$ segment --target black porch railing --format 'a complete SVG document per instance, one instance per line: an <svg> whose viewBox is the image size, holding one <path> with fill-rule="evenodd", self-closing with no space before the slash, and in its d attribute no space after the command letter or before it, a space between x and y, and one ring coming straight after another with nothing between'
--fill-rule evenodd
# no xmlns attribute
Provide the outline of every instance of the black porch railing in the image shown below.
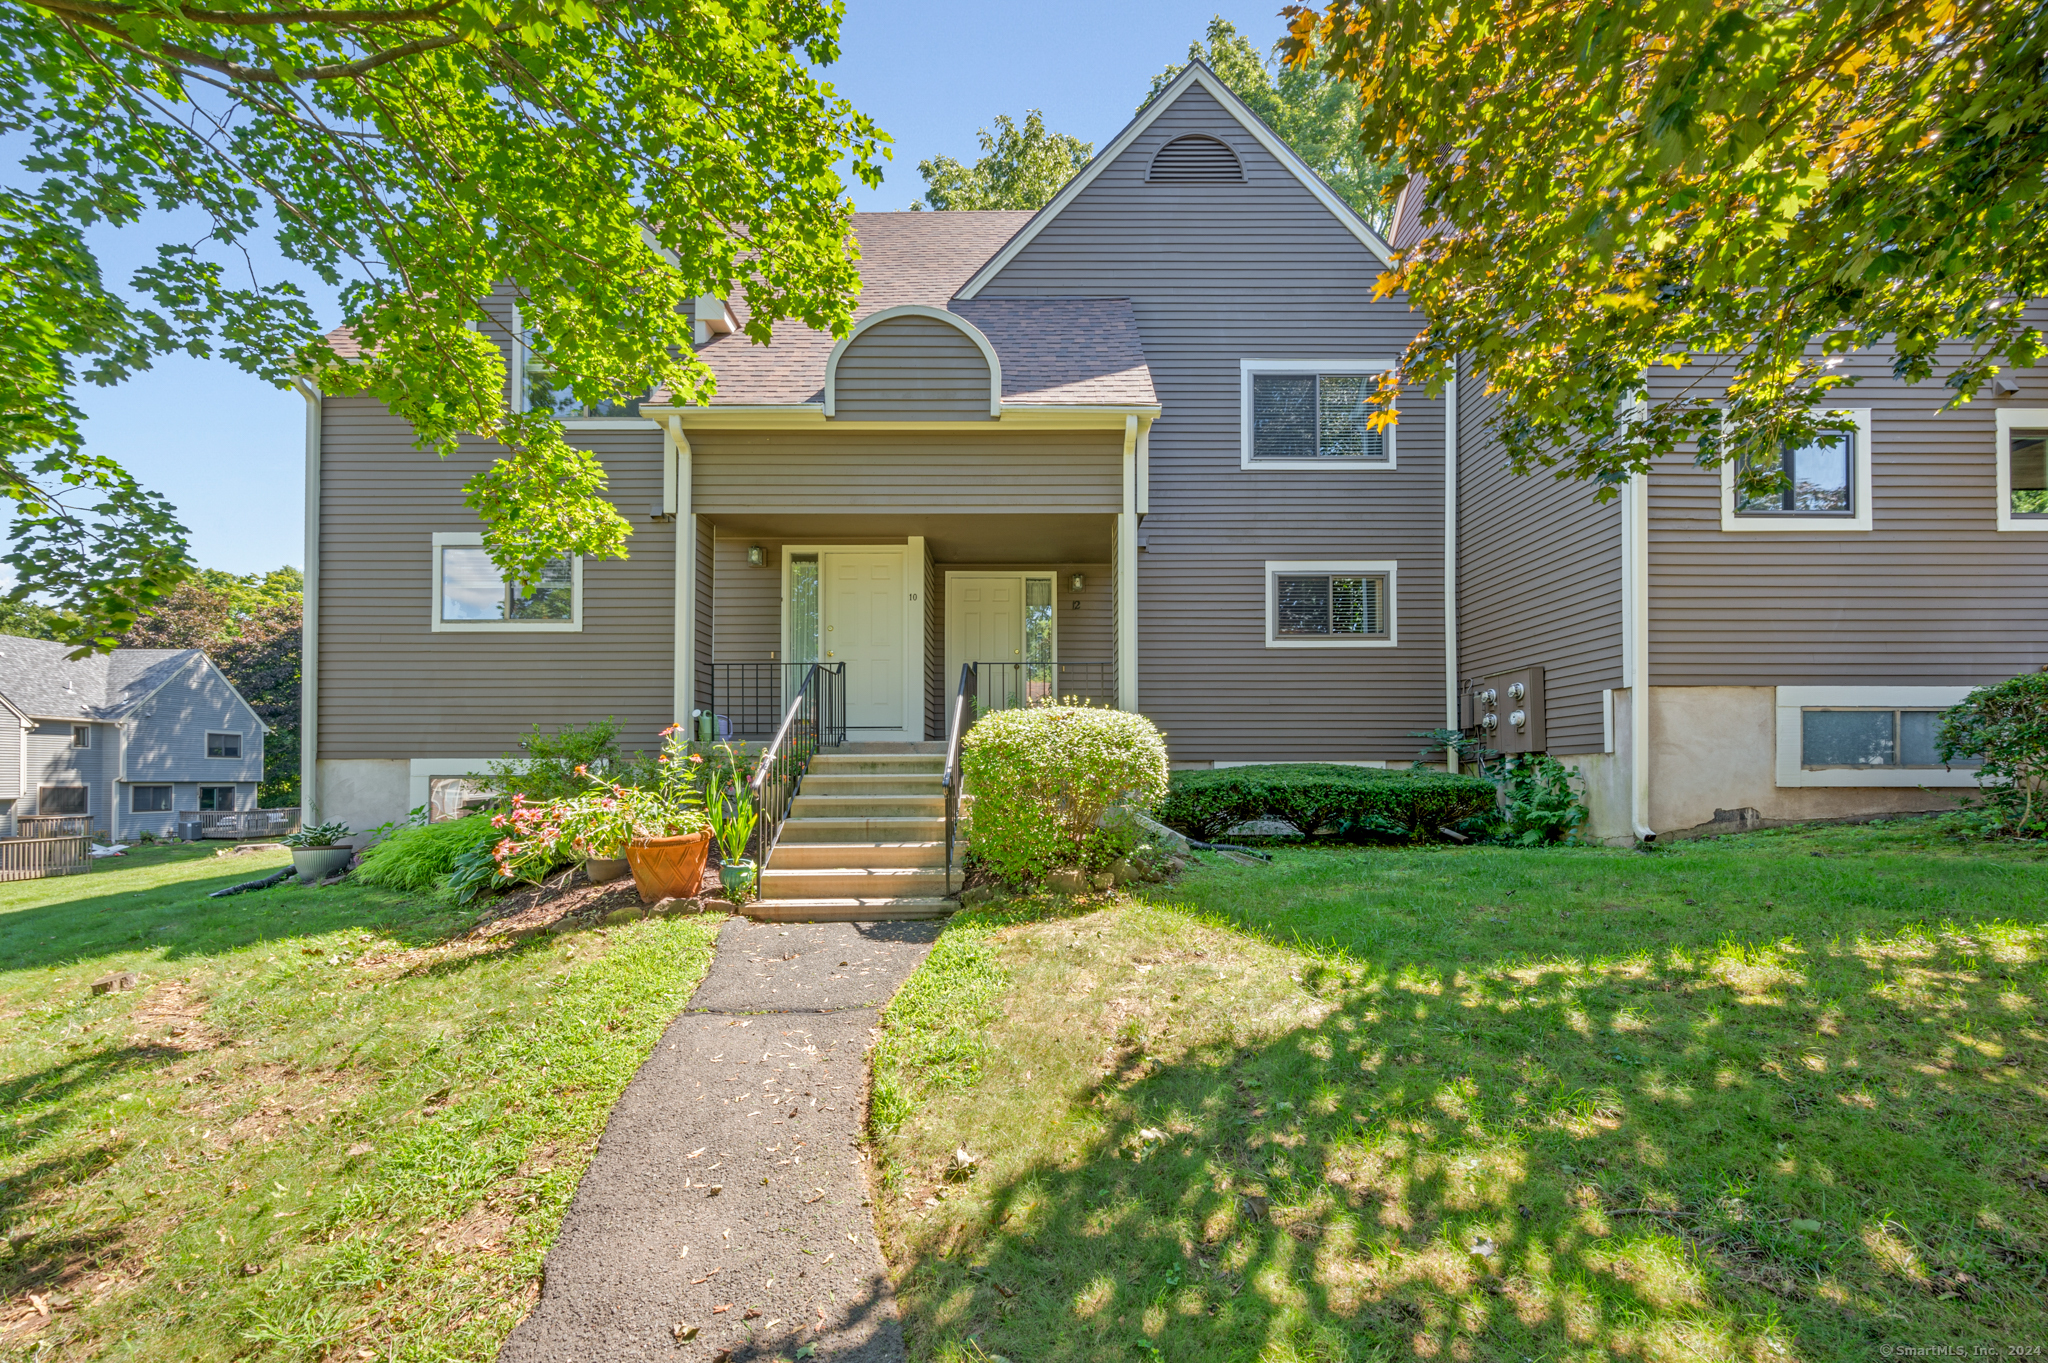
<svg viewBox="0 0 2048 1363"><path fill-rule="evenodd" d="M961 790L963 782L960 761L962 741L967 728L973 723L975 716L971 700L977 688L977 663L964 663L950 714L945 764L942 779L945 815L946 853L946 894L953 894Z"/></svg>
<svg viewBox="0 0 2048 1363"><path fill-rule="evenodd" d="M755 837L756 865L765 868L812 756L823 746L844 742L844 663L801 664L802 671L792 687L790 702L756 766L750 783L753 805L758 815Z"/></svg>
<svg viewBox="0 0 2048 1363"><path fill-rule="evenodd" d="M1117 699L1114 662L1041 663L979 662L972 664L974 687L969 694L970 706L969 724L979 714L1037 704L1059 703L1071 700L1113 707Z"/></svg>
<svg viewBox="0 0 2048 1363"><path fill-rule="evenodd" d="M762 662L716 663L712 666L711 710L721 723L715 738L759 742L772 739L810 675L814 663ZM819 727L829 745L845 741L844 663L825 665L818 697Z"/></svg>

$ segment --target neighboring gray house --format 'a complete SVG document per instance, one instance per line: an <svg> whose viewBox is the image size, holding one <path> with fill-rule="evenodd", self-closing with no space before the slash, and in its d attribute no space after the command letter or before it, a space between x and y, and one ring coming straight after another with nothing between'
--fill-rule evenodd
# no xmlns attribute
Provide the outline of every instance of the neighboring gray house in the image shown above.
<svg viewBox="0 0 2048 1363"><path fill-rule="evenodd" d="M169 837L177 811L253 809L263 772L264 724L202 650L126 648L72 662L67 644L0 635L0 799L10 799L3 821L10 835L22 815L85 814L94 830L121 841L145 832ZM3 737L10 722L20 730L17 744Z"/></svg>
<svg viewBox="0 0 2048 1363"><path fill-rule="evenodd" d="M1805 818L1938 806L1970 776L1925 765L1924 715L1977 684L2048 663L2048 521L2015 493L2040 488L2048 384L2030 372L1997 401L1935 418L1940 395L1872 380L1843 401L1872 411L1849 478L1855 511L1819 518L1740 515L1682 458L1604 508L1583 484L1509 478L1479 423L1489 398L1472 384L1404 395L1394 428L1364 424L1364 394L1419 329L1403 296L1373 296L1393 250L1200 63L1189 65L1041 211L855 214L863 292L847 338L781 325L767 348L744 337L741 299L699 299L699 351L719 381L708 406L649 399L563 414L572 441L603 460L613 501L633 524L630 560L567 563L529 595L511 593L485 559L462 484L501 452L475 440L444 461L421 456L408 426L373 400L310 393L303 778L307 815L367 827L431 802L438 787L513 751L526 730L616 718L633 747L702 706L749 736L772 727L782 669L812 661L844 662L852 738L940 740L962 662L991 663L1021 693L1053 686L1151 715L1180 768L1307 760L1405 767L1423 746L1413 733L1458 722L1471 681L1519 667L1547 669L1548 748L1586 772L1602 836L1695 828L1723 809ZM506 349L515 401L556 399L544 373L526 363L515 299L500 295L483 325Z"/></svg>

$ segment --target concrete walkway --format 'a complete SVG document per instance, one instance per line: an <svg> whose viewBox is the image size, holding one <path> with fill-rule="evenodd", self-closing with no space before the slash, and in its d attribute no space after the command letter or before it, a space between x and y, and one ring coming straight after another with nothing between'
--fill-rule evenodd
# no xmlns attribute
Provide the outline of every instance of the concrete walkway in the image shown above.
<svg viewBox="0 0 2048 1363"><path fill-rule="evenodd" d="M901 1363L905 1350L872 1220L861 1140L868 1079L864 1057L879 1010L926 954L941 925L929 922L778 924L734 918L722 929L711 971L618 1102L545 1266L541 1298L498 1355L502 1363L602 1363L630 1359L757 1363L797 1357L864 1363Z"/></svg>

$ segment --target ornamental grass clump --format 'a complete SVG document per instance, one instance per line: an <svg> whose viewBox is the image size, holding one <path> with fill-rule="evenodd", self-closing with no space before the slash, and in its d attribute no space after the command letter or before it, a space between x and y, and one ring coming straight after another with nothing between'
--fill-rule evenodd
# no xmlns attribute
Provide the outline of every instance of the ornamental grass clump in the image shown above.
<svg viewBox="0 0 2048 1363"><path fill-rule="evenodd" d="M452 820L401 827L361 854L353 878L357 883L403 893L422 894L431 893L464 854L493 847L502 835L489 818L477 814Z"/></svg>
<svg viewBox="0 0 2048 1363"><path fill-rule="evenodd" d="M978 720L963 739L961 759L966 791L971 795L970 851L976 862L1002 881L1017 882L1037 879L1058 868L1106 866L1127 852L1125 837L1099 826L1105 810L1114 805L1150 811L1167 790L1168 764L1164 741L1155 726L1142 715L1081 705L1046 705L991 713Z"/></svg>

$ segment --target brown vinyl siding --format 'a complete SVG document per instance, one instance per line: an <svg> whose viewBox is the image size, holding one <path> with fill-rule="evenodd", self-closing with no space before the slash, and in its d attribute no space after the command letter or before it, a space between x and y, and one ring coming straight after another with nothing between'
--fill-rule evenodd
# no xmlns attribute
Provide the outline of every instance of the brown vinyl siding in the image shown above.
<svg viewBox="0 0 2048 1363"><path fill-rule="evenodd" d="M873 325L853 340L842 355L836 370L835 420L990 420L991 373L981 349L957 327L927 316L910 315L891 318Z"/></svg>
<svg viewBox="0 0 2048 1363"><path fill-rule="evenodd" d="M715 643L715 592L716 588L714 528L709 523L693 516L697 563L695 580L693 669L696 675L691 709L700 708L707 703L711 694L711 682ZM671 622L671 637L675 628Z"/></svg>
<svg viewBox="0 0 2048 1363"><path fill-rule="evenodd" d="M1596 503L1591 483L1556 479L1546 472L1518 477L1509 470L1505 453L1484 428L1501 399L1484 391L1483 377L1461 375L1459 397L1459 645L1461 678L1477 678L1525 666L1545 667L1545 728L1549 751L1559 754L1595 753L1604 750L1602 691L1622 686L1622 512L1620 502Z"/></svg>
<svg viewBox="0 0 2048 1363"><path fill-rule="evenodd" d="M838 428L807 431L693 430L694 505L701 514L844 514L851 511L884 511L900 514L1014 513L1024 511L1113 513L1121 509L1121 431L884 431Z"/></svg>
<svg viewBox="0 0 2048 1363"><path fill-rule="evenodd" d="M1442 723L1445 701L1442 556L1444 405L1417 392L1403 398L1395 470L1241 470L1240 465L1240 359L1394 359L1419 324L1404 302L1371 300L1381 261L1202 89L1192 86L1028 244L982 291L979 297L1129 297L1164 413L1151 432L1147 549L1139 555L1139 706L1165 730L1175 760L1412 760L1419 744L1408 733ZM1265 648L1266 560L1398 560L1398 648ZM1169 139L1204 132L1228 142L1246 168L1243 185L1147 184L1151 156Z"/></svg>
<svg viewBox="0 0 2048 1363"><path fill-rule="evenodd" d="M461 483L488 464L499 448L471 440L445 460L414 448L408 426L368 399L328 398L322 407L319 755L323 759L404 758L423 755L476 756L511 751L536 721L546 729L615 717L629 746L649 747L673 708L674 526L649 522L643 510L661 496L662 446L658 430L571 430L570 440L599 454L610 477L606 495L634 524L626 561L585 560L583 629L579 632L455 634L430 631L434 589L431 535L479 529L475 514L463 505Z"/></svg>
<svg viewBox="0 0 2048 1363"><path fill-rule="evenodd" d="M2016 373L2021 393L2008 399L1986 394L1955 412L1936 411L1947 394L1937 380L1910 387L1891 378L1888 353L1849 356L1842 366L1862 379L1831 399L1842 407L1871 409L1873 530L1866 532L1725 532L1720 528L1721 474L1694 468L1688 452L1662 462L1650 481L1650 680L1658 686L1978 684L2048 666L2048 534L1996 530L1996 409L2048 407L2048 376L2035 369ZM1652 393L1661 397L1701 378L1696 371L1657 371Z"/></svg>

